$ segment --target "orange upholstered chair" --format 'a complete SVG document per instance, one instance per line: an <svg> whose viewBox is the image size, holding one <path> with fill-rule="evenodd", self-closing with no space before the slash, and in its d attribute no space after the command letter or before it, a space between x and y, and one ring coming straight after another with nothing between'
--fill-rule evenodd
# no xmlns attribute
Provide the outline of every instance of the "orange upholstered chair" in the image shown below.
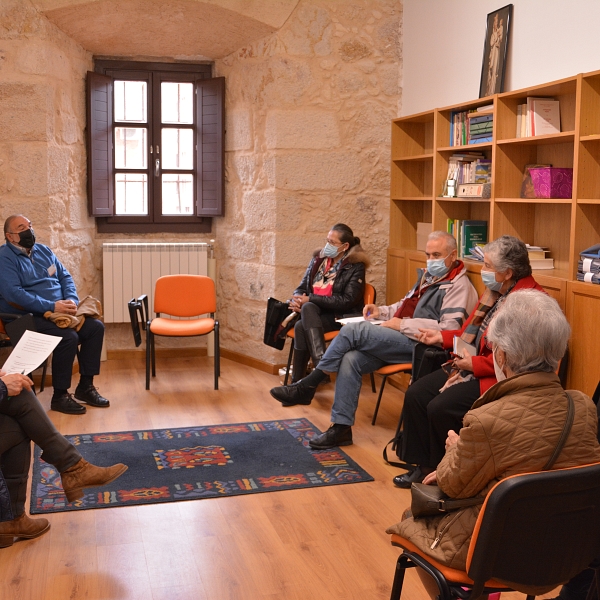
<svg viewBox="0 0 600 600"><path fill-rule="evenodd" d="M488 494L479 514L468 550L466 572L446 567L425 554L410 541L396 534L392 535L391 544L404 549L397 562L390 600L400 600L406 568L419 567L429 574L438 587L440 600L459 598L478 599L483 594L514 589L498 581L509 581L519 588L556 587L584 570L600 553L600 462L591 465L515 475L498 482ZM527 600L533 600L535 595L527 595Z"/></svg>
<svg viewBox="0 0 600 600"><path fill-rule="evenodd" d="M215 282L209 277L194 275L168 275L158 278L155 285L154 304L154 310L157 317L147 322L146 351L146 389L150 389L150 364L152 368L152 376L155 376L155 345L154 336L185 337L206 335L213 331L215 340L214 373L214 389L218 390L218 380L220 373L219 324L215 319L216 303ZM161 317L162 313L182 319L174 319ZM199 317L208 313L210 317Z"/></svg>
<svg viewBox="0 0 600 600"><path fill-rule="evenodd" d="M287 337L291 338L292 341L290 347L286 372L283 385L288 385L289 374L293 356L294 346L294 336L295 338L294 327L287 332ZM376 298L376 290L371 284L365 283L365 287L363 301L365 305L374 303ZM326 332L324 335L325 342L330 342L339 334L339 329L334 331ZM371 375L371 379L373 392L375 392L374 381L373 377Z"/></svg>

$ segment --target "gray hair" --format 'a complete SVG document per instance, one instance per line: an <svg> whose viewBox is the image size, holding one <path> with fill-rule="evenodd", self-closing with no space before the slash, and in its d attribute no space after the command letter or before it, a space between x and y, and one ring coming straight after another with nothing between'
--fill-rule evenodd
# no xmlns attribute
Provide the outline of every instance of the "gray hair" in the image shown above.
<svg viewBox="0 0 600 600"><path fill-rule="evenodd" d="M428 241L432 240L443 239L445 242L448 253L457 250L457 246L456 239L450 234L441 230L437 230L431 232L428 236Z"/></svg>
<svg viewBox="0 0 600 600"><path fill-rule="evenodd" d="M497 271L502 273L509 269L513 270L513 277L515 281L531 275L532 274L527 248L524 242L513 236L504 235L489 243L483 248L483 252L487 254L489 260Z"/></svg>
<svg viewBox="0 0 600 600"><path fill-rule="evenodd" d="M508 295L487 329L486 336L494 345L505 352L507 365L515 374L535 371L554 372L565 353L571 329L556 300L541 291L528 289L515 292Z"/></svg>

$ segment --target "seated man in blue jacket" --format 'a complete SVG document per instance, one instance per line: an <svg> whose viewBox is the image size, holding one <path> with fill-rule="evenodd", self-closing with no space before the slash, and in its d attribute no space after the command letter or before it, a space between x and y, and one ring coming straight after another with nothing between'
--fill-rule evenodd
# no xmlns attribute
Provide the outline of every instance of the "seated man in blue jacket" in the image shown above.
<svg viewBox="0 0 600 600"><path fill-rule="evenodd" d="M270 394L285 406L310 404L318 386L330 372L337 372L334 401L331 417L332 425L326 432L310 440L309 444L314 450L352 444L352 427L357 408L363 375L370 373L388 364L411 362L413 351L420 329L431 328L438 330L459 329L477 303L477 294L467 275L466 267L457 257L456 238L441 230L430 233L426 246L427 270L419 269L417 282L403 299L391 306L366 305L363 311L365 319L374 318L386 319L379 327L367 322L350 323L342 328L310 375L291 385L272 388Z"/></svg>
<svg viewBox="0 0 600 600"><path fill-rule="evenodd" d="M74 360L80 345L78 360L79 364L80 380L75 392L75 398L95 407L109 407L109 401L101 396L93 384L93 377L99 373L104 331L103 322L88 317L79 331L69 328L60 328L42 315L47 312L75 315L79 301L72 276L48 247L37 243L31 222L23 215L14 215L7 218L4 225L5 244L0 247L0 312L19 314L32 313L38 333L63 337L54 351L52 361L52 379L54 391L50 409L67 414L85 414L86 408L74 400L69 392Z"/></svg>

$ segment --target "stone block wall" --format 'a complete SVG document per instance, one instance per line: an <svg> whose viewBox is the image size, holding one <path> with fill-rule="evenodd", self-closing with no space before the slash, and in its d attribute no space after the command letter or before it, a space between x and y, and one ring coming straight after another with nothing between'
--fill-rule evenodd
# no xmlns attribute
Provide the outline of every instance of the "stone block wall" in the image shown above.
<svg viewBox="0 0 600 600"><path fill-rule="evenodd" d="M341 220L353 228L372 260L367 279L374 284L382 301L385 297L385 253L388 240L390 119L398 115L400 99L402 1L398 0L301 0L284 26L277 32L216 62L215 76L226 76L226 216L214 220L211 234L177 236L183 241L208 241L215 238L218 278L218 306L222 347L273 364L286 361L284 355L261 344L267 296L286 299L299 282L314 249L322 246L330 226ZM30 0L1 0L0 13L0 220L13 213L24 213L32 219L39 240L53 248L75 278L80 294L102 297L102 241L142 241L172 240L171 234L121 235L96 233L93 219L87 216L85 129L85 72L93 69L92 56L38 13ZM112 325L107 328L108 349L134 349L128 325ZM205 338L188 340L191 345L205 345ZM170 340L160 339L158 345L169 345Z"/></svg>
<svg viewBox="0 0 600 600"><path fill-rule="evenodd" d="M280 31L217 62L216 75L226 76L227 94L226 177L227 185L226 216L216 222L220 313L223 322L222 339L223 346L271 363L285 362L286 353L274 351L261 344L266 297L288 298L300 281L314 249L323 246L329 227L339 221L347 223L360 238L373 263L366 276L376 288L381 302L385 299L385 254L388 242L390 122L398 113L401 94L399 83L402 60L400 39L402 6L398 0L302 0Z"/></svg>
<svg viewBox="0 0 600 600"><path fill-rule="evenodd" d="M95 251L94 240L95 229L93 219L87 217L85 131L85 73L92 68L92 56L42 17L28 0L1 0L0 10L0 222L13 213L23 213L32 220L39 241L52 247L65 265L76 277L81 294L99 293L101 258Z"/></svg>

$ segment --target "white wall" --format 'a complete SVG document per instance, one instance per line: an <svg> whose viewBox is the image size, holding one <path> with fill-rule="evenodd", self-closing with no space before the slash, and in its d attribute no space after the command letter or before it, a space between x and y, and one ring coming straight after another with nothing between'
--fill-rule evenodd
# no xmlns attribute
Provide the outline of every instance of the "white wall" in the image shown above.
<svg viewBox="0 0 600 600"><path fill-rule="evenodd" d="M401 116L478 98L487 14L510 3L502 0L404 0L403 31L403 94ZM600 69L600 0L513 0L513 21L510 35L507 67L504 90L509 91Z"/></svg>

